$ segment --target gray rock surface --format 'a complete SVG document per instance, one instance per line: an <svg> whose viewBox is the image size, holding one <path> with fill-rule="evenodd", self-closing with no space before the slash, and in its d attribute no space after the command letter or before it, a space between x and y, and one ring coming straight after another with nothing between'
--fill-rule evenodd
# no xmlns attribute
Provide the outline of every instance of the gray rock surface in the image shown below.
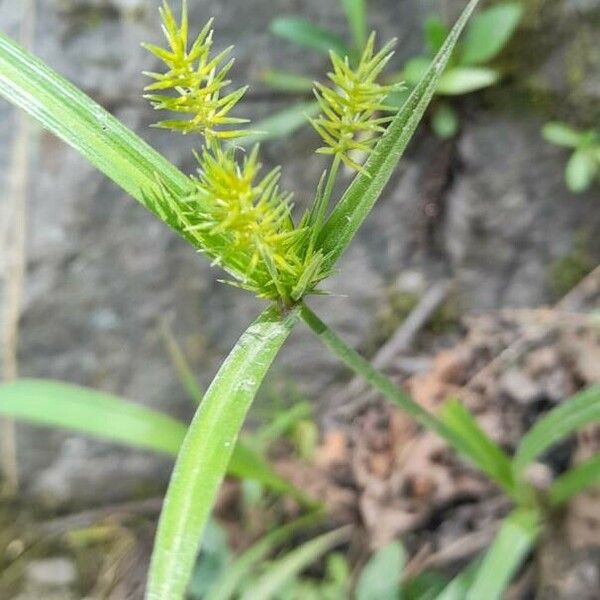
<svg viewBox="0 0 600 600"><path fill-rule="evenodd" d="M187 419L193 410L177 381L159 333L160 318L172 316L173 330L205 385L243 329L261 308L249 295L216 282L221 274L51 134L35 129L31 154L28 211L27 276L19 355L22 375L57 378L107 390ZM553 260L571 251L580 230L599 231L598 187L578 198L568 194L562 180L565 153L542 142L538 132L545 116L532 109L513 111L475 100L465 108L464 128L446 168L440 156L448 149L422 131L330 283L334 297L314 299L313 305L352 344L359 347L370 336L376 306L404 268L419 269L432 278L442 273L457 277L464 309L533 305L549 300L548 267ZM140 96L144 81L141 72L154 64L138 43L159 39L156 3L139 0L39 0L35 51L187 171L194 169L190 151L195 140L146 127L155 117ZM19 457L26 490L52 505L104 502L162 489L171 464L167 460L52 431L19 426ZM235 80L251 82L264 67L292 68L313 74L326 66L319 56L272 38L267 32L275 3L268 0L191 0L193 25L200 26L211 14L216 16L218 46L236 43ZM316 403L327 403L326 384L344 372L304 327L299 327L278 360L272 380L294 378ZM318 140L307 128L289 140L273 142L264 147L265 163L283 163L285 187L295 191L299 206L307 203L324 162L312 153ZM420 23L434 3L417 0L372 0L372 23L385 37L398 36L400 59L420 50ZM344 19L335 1L281 0L275 4L279 14L301 14L342 32ZM4 101L0 102L0 162L5 184L8 178L14 132L14 112ZM257 119L286 104L286 100L259 89L249 94L245 110ZM598 11L598 3L580 1L581 10L570 9L560 28L574 31ZM20 14L12 2L0 3L0 29L16 37ZM441 216L432 224L423 215L432 194ZM597 101L597 78L581 92L589 102ZM547 70L562 69L540 58L539 84ZM553 92L560 95L568 78L558 76ZM426 182L432 173L442 181L432 192ZM542 2L542 10L560 10L561 2ZM7 217L3 199L0 216Z"/></svg>

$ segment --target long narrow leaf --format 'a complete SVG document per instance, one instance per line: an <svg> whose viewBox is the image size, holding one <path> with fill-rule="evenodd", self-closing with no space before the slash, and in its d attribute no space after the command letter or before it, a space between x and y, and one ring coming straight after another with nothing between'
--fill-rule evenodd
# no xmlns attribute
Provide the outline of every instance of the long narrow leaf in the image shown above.
<svg viewBox="0 0 600 600"><path fill-rule="evenodd" d="M156 182L155 174L159 173L163 181L174 191L185 191L188 184L185 175L104 109L69 82L25 50L4 34L0 34L0 95L31 114L46 128L69 144L128 193L145 205L144 192L153 187Z"/></svg>
<svg viewBox="0 0 600 600"><path fill-rule="evenodd" d="M341 0L343 7L345 11L349 26L352 32L356 50L360 51L365 46L367 38L366 5L365 6L366 0Z"/></svg>
<svg viewBox="0 0 600 600"><path fill-rule="evenodd" d="M573 496L579 493L585 489L595 484L600 483L600 454L598 454L582 463L563 474L554 481L549 491L549 501L552 506L558 506L566 502Z"/></svg>
<svg viewBox="0 0 600 600"><path fill-rule="evenodd" d="M539 533L539 515L535 510L517 509L506 518L493 544L486 554L471 586L464 600L499 600L517 570L527 555Z"/></svg>
<svg viewBox="0 0 600 600"><path fill-rule="evenodd" d="M423 78L415 88L388 128L385 134L376 146L365 166L364 171L356 176L326 223L319 238L319 244L332 265L342 255L383 190L417 127L435 92L440 78L463 29L479 0L470 0Z"/></svg>
<svg viewBox="0 0 600 600"><path fill-rule="evenodd" d="M512 467L510 459L502 449L489 438L466 408L457 399L452 399L446 402L438 414L441 421L456 434L455 439L460 441L460 452L498 484L511 494L514 490L515 486L512 473Z"/></svg>
<svg viewBox="0 0 600 600"><path fill-rule="evenodd" d="M227 470L228 474L241 479L252 479L277 492L286 494L297 500L301 505L314 508L319 504L304 494L298 489L276 473L276 472L263 457L260 445L255 444L254 435L251 443L247 444L238 439L231 461ZM163 322L163 332L172 361L182 384L196 405L201 403L203 395L186 357L184 353L167 324Z"/></svg>
<svg viewBox="0 0 600 600"><path fill-rule="evenodd" d="M514 469L517 474L521 473L523 469L553 445L585 425L600 421L600 384L578 393L549 412L534 425L521 440L513 461Z"/></svg>
<svg viewBox="0 0 600 600"><path fill-rule="evenodd" d="M305 303L301 308L301 316L304 321L330 350L349 368L382 394L390 401L422 425L435 433L448 442L450 446L472 459L472 449L465 446L465 442L460 431L456 431L435 415L426 410L386 376L349 346L314 313ZM512 493L512 487L507 485L506 491Z"/></svg>
<svg viewBox="0 0 600 600"><path fill-rule="evenodd" d="M265 459L251 447L240 440L238 440L231 460L227 469L227 473L240 479L251 479L278 493L286 494L297 501L300 505L313 509L320 507L320 503L305 494L285 479L278 475Z"/></svg>
<svg viewBox="0 0 600 600"><path fill-rule="evenodd" d="M278 36L308 48L313 49L328 55L329 51L332 50L341 57L345 57L351 53L342 39L335 33L327 29L318 26L304 19L295 17L280 17L273 20L270 26L271 32Z"/></svg>
<svg viewBox="0 0 600 600"><path fill-rule="evenodd" d="M258 564L274 551L276 547L285 542L303 528L313 525L323 518L323 513L312 513L274 530L267 534L235 559L232 565L225 570L209 591L205 600L230 600L239 588L242 582Z"/></svg>
<svg viewBox="0 0 600 600"><path fill-rule="evenodd" d="M476 558L447 584L441 592L433 598L436 600L464 600L470 587L472 584L477 574L477 571L481 562L479 558Z"/></svg>
<svg viewBox="0 0 600 600"><path fill-rule="evenodd" d="M171 479L160 519L151 562L147 591L148 600L177 600L182 599L193 567L202 533L248 410L265 374L298 318L297 310L281 315L275 307L266 311L246 330L218 372L199 407L182 444Z"/></svg>
<svg viewBox="0 0 600 600"><path fill-rule="evenodd" d="M280 591L282 587L323 554L346 539L350 532L350 527L344 527L311 540L271 564L267 572L248 588L242 596L240 600L270 600Z"/></svg>
<svg viewBox="0 0 600 600"><path fill-rule="evenodd" d="M13 417L20 420L40 425L65 429L138 448L176 455L187 431L187 425L169 416L110 394L79 386L50 380L36 379L22 379L0 386L0 415Z"/></svg>
<svg viewBox="0 0 600 600"><path fill-rule="evenodd" d="M68 430L132 447L176 456L187 431L187 424L162 413L111 394L58 381L38 379L22 379L0 386L0 415L12 417L29 423ZM315 502L277 474L261 455L238 440L227 469L228 474L243 479L253 479L275 492L288 494L304 506L315 507Z"/></svg>
<svg viewBox="0 0 600 600"><path fill-rule="evenodd" d="M355 600L398 600L401 596L401 582L407 556L404 547L398 542L392 542L374 553L362 570L355 589Z"/></svg>

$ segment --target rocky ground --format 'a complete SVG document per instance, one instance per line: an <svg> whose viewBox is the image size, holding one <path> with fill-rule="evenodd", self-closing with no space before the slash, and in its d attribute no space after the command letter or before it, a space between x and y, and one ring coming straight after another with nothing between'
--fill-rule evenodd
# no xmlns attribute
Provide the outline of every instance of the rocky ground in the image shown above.
<svg viewBox="0 0 600 600"><path fill-rule="evenodd" d="M600 261L598 187L574 198L563 185L564 152L540 139L540 126L553 117L590 127L600 117L600 58L596 42L600 18L599 0L527 0L525 20L517 39L499 63L507 75L502 86L457 103L463 128L455 141L439 142L423 127L382 199L356 239L329 288L337 295L313 301L323 316L350 343L371 355L393 335L402 319L438 280L454 282L432 334L440 343L456 344L457 330L466 336L457 348L428 364L403 358L415 394L427 402L446 386L464 391L501 441L509 446L531 417L593 378L571 355L579 348L597 348L595 333L577 337L578 318L527 310L553 302ZM248 295L217 283L220 274L64 145L34 126L31 131L28 169L26 273L18 359L22 375L51 377L102 388L187 418L191 409L179 386L159 332L161 318L170 317L175 333L205 383L260 306ZM484 506L494 506L494 493L468 471L457 485L443 465L431 470L436 482L411 482L412 498L397 493L411 476L403 471L397 451L416 435L400 416L376 402L363 407L364 394L349 394L344 372L308 332L299 327L279 360L273 381L293 379L313 402L324 419L323 469L328 472L327 452L336 447L351 468L354 487L346 499L349 514L360 515L375 544L382 534L371 528L370 516L393 496L390 532L417 531L414 548L430 542L434 558L442 542L428 539L426 525L440 505L456 517L458 530L445 529L448 538L468 533L470 518L492 523L499 513L462 516L455 497L491 498ZM141 97L142 72L154 64L138 43L158 39L157 3L138 0L38 0L33 50L188 171L192 169L191 140L148 128L154 117ZM35 518L152 497L162 492L171 465L167 461L59 432L18 427L18 453L23 497L32 503ZM219 45L236 44L235 80L252 83L263 68L290 66L313 74L326 68L321 59L273 38L267 32L274 5L268 0L197 0L190 3L195 26L215 14ZM318 141L307 128L287 140L268 143L264 150L266 164L283 163L283 180L301 206L308 203L323 162L312 153ZM385 37L399 37L397 63L421 50L420 21L437 5L431 0L371 0L371 23ZM279 14L300 14L343 32L343 17L335 1L279 0ZM6 187L15 171L15 111L2 101L0 108L0 163ZM516 366L485 374L482 389L467 385L487 360L517 339L534 337ZM288 104L290 100L257 86L250 92L244 109L256 119ZM0 30L18 37L23 3L0 2ZM9 231L15 208L9 198L0 204L0 234ZM133 548L138 542L119 524L108 541ZM415 442L429 468L435 443L419 433ZM73 564L68 560L50 571L61 573L73 588ZM0 271L7 275L13 248L0 251ZM44 567L29 569L28 585L44 578ZM0 301L6 306L9 280L0 281ZM443 9L453 15L462 2L443 2ZM472 349L483 342L495 344L478 354ZM444 361L449 361L457 373L444 375ZM340 425L355 415L354 430ZM462 316L482 313L466 322Z"/></svg>

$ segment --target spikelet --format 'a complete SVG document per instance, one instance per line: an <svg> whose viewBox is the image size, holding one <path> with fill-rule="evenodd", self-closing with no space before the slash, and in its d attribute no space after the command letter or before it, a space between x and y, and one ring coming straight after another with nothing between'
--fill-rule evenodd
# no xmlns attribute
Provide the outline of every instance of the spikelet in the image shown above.
<svg viewBox="0 0 600 600"><path fill-rule="evenodd" d="M393 54L392 49L394 41L390 42L374 55L375 34L371 33L358 65L354 70L350 65L348 57L342 59L331 50L330 54L333 70L328 76L334 86L329 86L316 82L314 91L322 112L317 118L311 119L311 123L327 146L317 149L318 153L336 155L349 167L362 172L362 167L350 157L354 151L369 153L381 133L385 131L385 125L391 121L393 117L389 116L376 117L377 113L391 112L397 110L383 103L390 92L398 90L401 84L389 85L379 85L376 81Z"/></svg>
<svg viewBox="0 0 600 600"><path fill-rule="evenodd" d="M163 6L159 9L162 21L162 29L168 43L168 50L152 44L142 45L165 64L168 70L164 73L148 72L144 74L156 81L145 88L150 93L145 96L157 110L165 110L190 116L186 118L160 121L156 126L184 133L192 132L202 134L209 141L216 138L227 139L237 138L247 134L244 130L227 128L236 125L247 123L246 119L228 117L229 113L245 93L245 86L223 96L223 89L232 82L226 79L234 60L227 60L232 48L228 48L214 57L210 57L213 40L212 19L204 27L190 48L188 41L188 19L186 2L183 3L181 22L178 26L168 2L163 0ZM164 94L169 90L173 95Z"/></svg>
<svg viewBox="0 0 600 600"><path fill-rule="evenodd" d="M296 227L292 218L291 196L282 192L279 186L280 172L278 167L261 176L257 145L243 160L238 160L239 150L233 147L223 148L221 140L245 135L243 131L222 128L247 121L226 116L243 94L243 88L221 98L222 89L230 83L225 79L232 61L223 64L230 49L213 58L209 57L212 41L211 21L207 24L189 50L187 9L184 2L180 26L176 22L166 0L160 10L169 50L146 44L147 49L164 62L169 70L164 74L148 73L155 81L146 90L176 92L171 96L160 93L148 95L155 108L191 115L189 119L164 121L157 125L185 133L196 132L205 136L204 148L196 155L199 165L197 175L188 178L188 189L183 193L172 191L158 172L156 188L144 191L147 206L196 248L207 255L233 277L231 284L251 291L260 297L290 305L316 289L319 282L329 275L326 258L315 246L307 218Z"/></svg>
<svg viewBox="0 0 600 600"><path fill-rule="evenodd" d="M191 178L192 188L183 199L169 193L165 186L160 186L149 200L153 209L178 230L197 248L211 257L214 263L219 265L234 277L232 284L251 291L260 297L292 303L314 289L318 282L329 274L323 270L323 254L307 249L308 231L304 226L295 227L291 215L290 195L282 192L279 187L279 168L273 169L261 178L257 146L239 163L237 159L237 151L232 148L225 150L213 143L197 156L199 164L198 175Z"/></svg>

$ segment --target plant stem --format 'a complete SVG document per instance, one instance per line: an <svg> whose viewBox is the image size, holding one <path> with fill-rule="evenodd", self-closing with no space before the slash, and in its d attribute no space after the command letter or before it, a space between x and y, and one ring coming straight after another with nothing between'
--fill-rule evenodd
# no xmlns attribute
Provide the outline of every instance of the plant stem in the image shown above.
<svg viewBox="0 0 600 600"><path fill-rule="evenodd" d="M29 173L30 119L21 110L17 116L18 122L13 146L12 179L9 194L13 212L13 221L6 231L6 253L7 257L5 289L6 302L2 335L2 379L6 381L17 379L19 372L18 356L19 336L19 326L22 310L24 287L27 267L26 248L27 216L27 198ZM10 493L18 492L19 478L16 425L12 419L1 419L0 424L0 442L1 470ZM35 28L36 10L35 0L26 0L22 5L22 19L20 40L24 47L31 47Z"/></svg>
<svg viewBox="0 0 600 600"><path fill-rule="evenodd" d="M398 406L425 427L434 431L444 438L452 440L455 438L445 425L434 416L424 409L399 388L385 375L373 367L370 363L351 348L338 336L309 308L302 303L301 312L301 317L310 328L315 332L325 345L345 363L350 369L363 378L371 385L379 391L389 400Z"/></svg>
<svg viewBox="0 0 600 600"><path fill-rule="evenodd" d="M322 197L320 198L316 214L316 219L314 224L316 235L318 235L324 222L336 179L338 174L341 161L340 157L337 153L333 159L331 167L328 174Z"/></svg>

